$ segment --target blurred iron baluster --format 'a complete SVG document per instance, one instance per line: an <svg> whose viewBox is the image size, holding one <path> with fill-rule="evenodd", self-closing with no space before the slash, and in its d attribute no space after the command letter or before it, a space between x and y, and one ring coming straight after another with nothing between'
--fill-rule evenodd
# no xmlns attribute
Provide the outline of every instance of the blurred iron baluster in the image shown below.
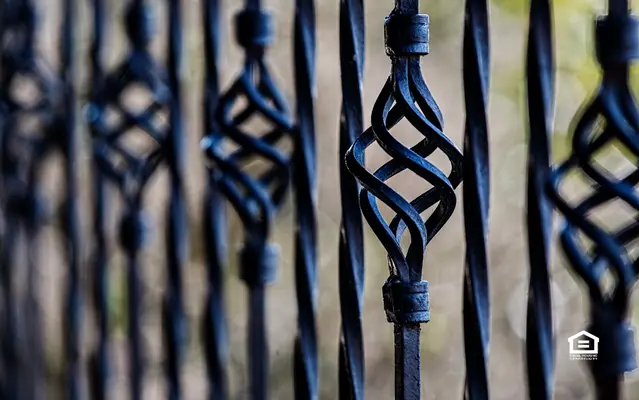
<svg viewBox="0 0 639 400"><path fill-rule="evenodd" d="M486 113L489 87L490 61L488 7L487 0L466 0L463 52L463 69L466 118L464 148L464 173L463 202L466 249L463 306L465 362L466 366L465 398L473 400L489 400L488 363L490 328L490 309L487 249L487 242L490 195L488 130Z"/></svg>
<svg viewBox="0 0 639 400"><path fill-rule="evenodd" d="M172 92L175 88L175 77L167 79L166 73L149 52L149 46L155 31L153 9L143 0L132 0L128 5L125 15L125 27L131 50L123 62L112 72L104 74L101 67L94 71L95 88L87 114L91 127L94 157L99 173L117 187L125 202L125 209L120 224L119 238L126 255L128 265L127 278L128 300L129 369L131 398L136 400L142 398L144 371L144 352L141 331L142 302L143 298L140 270L140 253L145 244L148 218L143 212L142 202L147 183L168 155L173 185L180 183L173 165L179 147L172 135L179 135L179 128L153 122L162 111L168 112L171 125L180 121L174 113L178 105L173 104ZM137 86L148 92L152 99L151 103L142 111L131 110L123 101L128 89ZM137 128L154 141L154 147L146 154L137 154L143 152L128 149L123 141L129 136L134 135ZM103 395L104 386L103 375L94 370L92 390L96 397ZM168 357L170 393L176 384L170 366L172 359ZM96 23L96 37L101 37L102 33L97 33L102 27L103 23ZM115 113L119 118L107 118L107 112ZM99 50L94 48L92 55L99 58ZM93 66L99 66L102 60L94 59ZM171 33L170 41L174 47L175 36ZM95 19L100 22L104 16L95 15ZM99 5L94 11L98 14L102 9ZM97 189L98 195L104 195ZM94 46L103 44L96 42Z"/></svg>
<svg viewBox="0 0 639 400"><path fill-rule="evenodd" d="M245 51L245 62L241 74L219 101L215 114L217 130L211 132L203 141L203 146L213 165L212 178L216 188L224 194L238 214L244 226L245 241L239 253L240 277L248 287L249 293L248 355L249 363L250 397L254 399L268 399L268 348L265 309L266 305L265 286L275 280L279 253L279 247L268 242L276 212L284 201L290 177L288 156L276 146L292 135L293 127L289 117L286 102L271 77L264 59L266 49L273 41L273 26L271 14L263 11L258 0L247 0L245 9L238 13L235 20L236 38ZM269 125L264 132L257 132L246 124L260 114ZM267 169L258 175L248 170L248 161L263 160L269 164ZM228 140L238 145L239 149L228 155L224 147ZM233 109L243 96L247 103L239 112Z"/></svg>
<svg viewBox="0 0 639 400"><path fill-rule="evenodd" d="M390 276L383 288L384 304L388 321L395 324L395 398L403 400L420 399L420 324L430 320L428 282L421 280L422 265L426 246L449 219L456 205L454 189L462 180L462 155L455 145L443 134L441 113L423 79L420 68L420 56L428 54L428 15L418 14L418 0L397 0L396 6L385 22L385 36L386 50L392 61L391 73L374 106L371 117L371 127L358 137L346 156L346 166L365 188L360 193L360 206L367 221L388 253ZM404 170L410 170L432 185L430 189L409 202L384 182ZM410 149L404 146L392 136L389 130L405 117L425 138ZM375 141L393 158L372 174L364 167L365 149ZM448 176L424 158L439 148L450 161L451 171ZM384 220L377 204L378 199L388 205L396 214L389 224ZM400 241L406 229L410 232L410 243L406 254L401 248ZM424 222L419 213L437 205L429 217Z"/></svg>
<svg viewBox="0 0 639 400"><path fill-rule="evenodd" d="M528 232L528 246L530 274L528 297L526 337L526 346L528 393L530 399L551 400L553 395L554 375L554 343L549 269L550 265L550 243L552 224L552 210L545 192L544 187L550 170L549 149L548 139L552 133L554 98L554 54L552 40L552 14L549 0L532 0L530 6L527 63L528 127L529 131L527 177L527 207L526 220Z"/></svg>
<svg viewBox="0 0 639 400"><path fill-rule="evenodd" d="M343 160L347 151L363 130L362 95L362 86L365 43L363 0L340 0L340 52L342 95L342 104L340 126L340 165L342 216L339 247L339 271L340 301L342 322L339 355L339 389L340 399L363 400L365 375L364 350L362 332L362 316L364 289L364 259L362 218L358 200L360 188L359 183L347 170Z"/></svg>
<svg viewBox="0 0 639 400"><path fill-rule="evenodd" d="M296 295L298 310L298 330L294 348L294 390L296 399L318 399L318 375L317 342L315 314L316 307L317 271L316 174L316 159L314 113L313 109L315 85L315 12L313 0L295 0L294 34L294 55L297 131L295 137L293 160L292 167L296 216L295 227L295 273Z"/></svg>
<svg viewBox="0 0 639 400"><path fill-rule="evenodd" d="M639 18L630 14L628 0L609 0L609 14L596 20L596 43L597 57L603 71L602 83L594 99L586 105L576 125L572 142L572 152L568 159L551 171L547 184L548 194L565 220L560 235L562 247L571 267L581 278L589 289L590 305L590 324L586 330L599 338L599 349L596 361L589 361L598 399L621 399L621 382L625 373L636 369L634 330L628 320L630 294L639 270L639 261L631 258L630 247L639 237L639 223L634 219L618 229L612 230L589 216L594 209L611 201L622 201L639 211L639 198L634 187L639 181L638 170L621 177L600 165L594 155L607 145L614 146L616 142L621 143L635 156L639 156L639 113L628 85L629 61L639 58ZM568 174L577 170L591 182L592 193L578 202L570 202L560 191L561 183ZM604 288L602 280L608 271L612 282ZM594 245L590 248L584 248L582 237L588 238Z"/></svg>
<svg viewBox="0 0 639 400"><path fill-rule="evenodd" d="M187 322L184 314L183 287L182 273L188 262L188 230L184 181L185 172L184 145L184 137L181 104L182 39L181 28L181 0L168 0L169 29L168 42L168 85L171 92L171 100L169 104L169 126L166 142L166 155L170 178L170 196L167 219L168 223L166 234L167 258L167 287L163 307L163 324L164 342L167 353L165 371L168 382L168 399L177 400L181 397L180 376L186 337Z"/></svg>
<svg viewBox="0 0 639 400"><path fill-rule="evenodd" d="M42 222L37 209L42 200L37 192L38 164L54 143L45 135L52 134L43 120L51 116L54 100L48 79L39 85L46 108L40 113L28 104L24 104L16 98L12 85L22 73L26 73L30 80L37 84L41 74L36 67L35 55L36 18L34 5L27 1L5 1L2 5L2 64L0 85L2 134L2 176L2 208L4 227L2 246L2 291L3 295L2 336L2 398L13 399L26 395L26 386L24 382L29 367L26 363L25 347L18 336L21 330L19 314L23 305L17 295L14 280L19 267L18 263L20 250L23 241L30 245L35 245L36 235ZM30 140L21 124L23 114L37 116L41 118L40 137ZM31 323L40 324L40 315L35 314ZM29 264L27 268L32 269L36 264Z"/></svg>
<svg viewBox="0 0 639 400"><path fill-rule="evenodd" d="M202 326L209 387L209 400L224 400L228 398L227 368L229 357L224 295L224 266L227 259L227 234L225 204L223 196L218 185L219 171L207 171L207 186L204 203L203 235L207 268L207 291ZM204 135L219 131L214 115L220 99L218 63L220 40L220 5L218 0L206 0L202 2L203 8L205 69L204 108Z"/></svg>
<svg viewBox="0 0 639 400"><path fill-rule="evenodd" d="M74 2L63 1L60 48L61 66L58 72L51 71L36 52L37 10L31 0L7 0L2 3L2 71L0 77L0 112L1 128L2 202L6 233L2 247L2 290L4 294L3 349L4 379L2 383L2 398L41 398L44 394L44 368L41 317L36 278L39 261L37 255L39 230L45 221L47 207L39 189L42 164L55 149L64 155L66 198L63 210L63 230L68 268L65 309L65 350L67 398L79 398L80 293L79 288L79 229L77 222L75 171L75 108L73 62L73 44ZM13 289L18 245L27 253L27 290L25 300ZM27 81L37 89L33 98L22 97L29 85Z"/></svg>

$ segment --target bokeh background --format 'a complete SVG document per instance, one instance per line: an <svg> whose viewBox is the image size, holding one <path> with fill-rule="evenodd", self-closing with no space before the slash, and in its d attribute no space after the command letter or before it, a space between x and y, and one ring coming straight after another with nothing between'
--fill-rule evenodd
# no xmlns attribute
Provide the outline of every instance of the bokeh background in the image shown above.
<svg viewBox="0 0 639 400"><path fill-rule="evenodd" d="M492 0L491 5L491 83L489 111L492 195L489 248L492 313L492 332L490 365L491 397L496 400L526 399L524 350L525 312L528 269L524 219L526 143L525 56L528 0ZM339 59L339 0L317 0L317 48L316 121L318 164L319 271L318 310L321 399L337 398L337 348L340 328L337 251L340 214L338 163L338 120L341 101ZM204 73L201 0L184 0L184 110L187 141L191 260L185 272L187 314L190 322L188 353L183 371L185 399L205 399L206 383L199 326L203 308L205 273L201 213L205 182L205 163L198 144L202 134L202 88ZM462 315L463 217L459 206L450 222L428 247L423 276L431 283L432 320L422 330L422 392L425 399L461 398L464 375ZM603 1L583 0L553 0L557 75L556 119L552 141L554 161L563 159L569 150L571 119L597 86L601 75L593 56L593 18L604 10ZM444 115L446 133L461 148L464 120L461 50L464 5L462 0L422 1L421 10L431 17L431 54L422 59L423 74ZM271 399L292 399L292 348L296 327L296 313L293 268L293 213L290 197L279 215L273 238L282 248L280 277L268 292L269 342L271 354ZM167 175L161 172L147 195L144 203L153 220L150 242L144 253L145 302L144 333L149 355L145 399L165 399L159 312L165 285L165 251L163 231L167 196ZM366 360L366 387L368 399L389 399L393 397L393 329L384 316L380 289L388 274L385 252L367 229L364 325ZM585 327L585 296L581 286L567 269L565 260L556 246L553 250L552 287L556 341L556 400L589 399L592 391L585 363L568 360L567 338ZM54 220L44 230L39 284L46 325L48 383L61 389L64 374L61 315L66 272L58 227ZM236 251L243 237L240 224L229 208L228 272L226 282L230 347L229 374L234 399L246 399L246 291L236 274ZM125 398L127 383L126 307L125 264L115 236L120 210L118 194L111 193L114 203L109 234L111 243L110 278L111 340L115 362L114 398ZM393 1L366 1L366 54L364 88L365 121L391 67L383 48L383 19L393 7ZM83 191L85 307L83 361L95 346L95 323L90 296L91 224L90 149L85 121L79 121L83 154L78 175ZM273 73L294 108L292 57L292 1L264 0L277 19L277 41L267 55ZM233 41L231 21L242 2L225 1L223 5L223 44L220 62L222 88L226 88L242 66L242 52ZM81 2L78 55L80 67L78 79L82 103L88 97L88 47L91 41L89 2ZM43 27L39 45L45 58L56 65L58 3L41 0ZM121 26L123 4L109 1L108 63L117 65L128 47ZM427 188L413 176L402 175L392 181L392 186L410 199ZM60 159L55 157L45 175L51 201L59 201ZM165 4L157 0L159 32L153 51L165 58ZM416 142L419 136L406 124L401 124L392 131L408 146ZM628 217L622 207L609 207L599 218L607 225ZM607 167L622 170L633 166L617 151L605 156ZM378 147L367 153L367 163L373 168L388 159ZM626 386L626 399L638 399L636 375L629 375ZM567 186L577 194L585 183L574 179ZM444 168L443 158L434 158Z"/></svg>

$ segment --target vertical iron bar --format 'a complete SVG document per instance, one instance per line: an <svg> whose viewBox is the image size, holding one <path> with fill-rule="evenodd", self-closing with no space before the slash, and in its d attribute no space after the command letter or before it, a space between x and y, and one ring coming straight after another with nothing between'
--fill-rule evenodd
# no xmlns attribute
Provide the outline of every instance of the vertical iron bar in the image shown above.
<svg viewBox="0 0 639 400"><path fill-rule="evenodd" d="M554 99L554 52L552 42L552 12L549 0L532 0L530 6L530 15L528 39L527 65L528 128L529 132L527 176L527 209L526 220L528 232L528 245L530 276L528 295L526 338L526 355L527 363L528 395L530 399L551 400L553 396L554 362L554 343L549 269L550 243L552 224L552 210L545 192L544 187L549 171L549 138L552 134Z"/></svg>
<svg viewBox="0 0 639 400"><path fill-rule="evenodd" d="M106 400L107 392L110 375L109 326L109 310L108 297L109 293L108 256L108 251L106 237L106 225L107 205L106 192L104 184L104 180L98 170L98 166L94 164L92 173L93 183L93 212L94 218L93 235L95 246L93 260L93 298L98 326L98 341L97 348L91 357L90 376L90 383L91 397L97 400Z"/></svg>
<svg viewBox="0 0 639 400"><path fill-rule="evenodd" d="M20 373L19 356L17 352L16 329L17 324L15 306L15 296L12 282L13 280L15 257L15 249L18 237L18 235L6 235L2 244L2 273L4 301L3 342L3 367L4 371L3 392L3 397L12 400L16 400L18 395L19 381ZM6 218L7 229L12 229L13 232L17 232L17 222L15 217L7 213Z"/></svg>
<svg viewBox="0 0 639 400"><path fill-rule="evenodd" d="M227 378L228 350L227 328L225 312L224 291L224 273L223 268L226 257L226 225L225 204L214 176L215 171L207 172L207 186L204 203L203 220L205 254L207 267L207 289L205 311L203 322L203 333L209 385L209 400L224 400L228 398ZM203 0L204 36L205 71L204 114L204 134L218 130L214 116L219 101L220 91L218 79L218 63L221 19L218 0Z"/></svg>
<svg viewBox="0 0 639 400"><path fill-rule="evenodd" d="M109 323L110 324L108 299L109 291L108 257L109 253L106 234L107 228L106 222L108 205L107 200L106 182L101 172L99 163L93 157L92 164L93 194L92 198L94 223L93 228L93 238L95 245L93 257L93 298L98 327L98 345L91 357L90 376L90 389L91 397L97 400L106 400L110 378ZM92 18L93 28L93 38L90 52L91 74L91 98L94 99L99 96L104 79L104 16L105 12L103 0L92 0L93 10ZM90 105L87 109L87 113L93 112Z"/></svg>
<svg viewBox="0 0 639 400"><path fill-rule="evenodd" d="M471 400L489 400L488 371L488 364L490 325L490 314L487 248L487 238L490 196L488 131L486 114L489 88L490 60L488 7L487 0L466 0L463 51L463 68L466 117L464 148L464 174L463 201L466 249L464 276L463 316L466 371L465 398Z"/></svg>
<svg viewBox="0 0 639 400"><path fill-rule="evenodd" d="M186 218L186 204L183 179L185 166L184 153L184 143L181 111L181 92L180 88L182 48L181 25L181 0L168 0L169 32L168 84L171 91L171 100L169 108L170 124L167 143L168 161L170 176L170 201L168 213L167 242L167 252L168 272L167 291L164 303L164 329L167 358L166 374L169 386L168 391L168 398L172 400L178 400L181 396L180 374L186 335L186 323L183 307L182 273L188 261L188 230Z"/></svg>
<svg viewBox="0 0 639 400"><path fill-rule="evenodd" d="M295 241L295 278L298 309L298 333L295 341L294 356L294 390L296 399L318 399L318 368L315 312L316 308L317 264L316 179L316 159L314 113L313 109L315 85L315 12L313 0L295 0L294 35L294 51L297 133L295 137L293 160L293 181L296 212Z"/></svg>
<svg viewBox="0 0 639 400"><path fill-rule="evenodd" d="M41 216L27 225L25 234L26 238L25 249L27 253L27 289L25 305L25 313L28 317L26 323L26 334L28 338L24 341L29 344L26 355L28 359L26 363L28 370L24 376L27 383L27 397L34 400L41 399L43 395L45 373L43 332L40 287L38 283L40 259L39 252L34 250L40 248L40 230L43 222ZM39 182L37 178L33 176L28 191L31 197L35 199Z"/></svg>
<svg viewBox="0 0 639 400"><path fill-rule="evenodd" d="M260 285L253 288L249 289L249 312L248 331L249 375L251 382L251 400L268 399L268 361L269 359L266 326L265 305L265 287Z"/></svg>
<svg viewBox="0 0 639 400"><path fill-rule="evenodd" d="M75 9L76 5L74 0L65 0L61 42L62 66L62 80L64 87L64 103L62 113L59 117L64 127L65 135L66 172L67 192L65 218L65 227L68 243L68 251L67 255L69 264L67 296L65 313L67 334L66 350L67 362L67 393L68 399L73 400L81 398L80 375L80 329L82 321L81 308L82 299L80 287L81 282L80 271L80 236L77 203L78 194L76 184L77 163L76 158L77 151L76 136L76 103L74 86L76 71L74 59L75 22Z"/></svg>
<svg viewBox="0 0 639 400"><path fill-rule="evenodd" d="M362 218L358 200L360 188L359 183L348 171L343 161L347 151L363 130L363 120L362 101L364 54L365 49L364 14L363 0L340 0L340 54L342 98L339 157L342 212L339 247L339 278L341 321L341 334L339 352L339 398L343 400L364 400L364 391L365 367L362 328L362 315L364 291L364 251Z"/></svg>
<svg viewBox="0 0 639 400"><path fill-rule="evenodd" d="M209 176L213 173L209 173L207 193L205 200L204 221L207 268L207 290L203 332L204 337L209 384L209 400L218 399L223 400L228 398L227 378L228 350L227 326L225 312L224 289L224 278L223 263L225 258L226 240L225 235L226 231L224 207L224 203L215 179Z"/></svg>
<svg viewBox="0 0 639 400"><path fill-rule="evenodd" d="M110 379L109 312L108 298L109 292L108 256L109 252L106 233L107 229L106 221L108 209L106 182L100 170L99 163L95 157L92 160L93 197L92 199L94 220L93 235L95 245L93 259L93 274L94 304L98 326L98 343L97 348L91 357L90 376L90 392L92 397L98 400L106 400ZM91 75L91 98L96 99L100 94L104 80L104 58L105 10L103 0L92 0L93 10L93 39L90 51ZM87 113L96 112L90 105L87 109ZM96 128L92 125L92 131Z"/></svg>
<svg viewBox="0 0 639 400"><path fill-rule="evenodd" d="M630 7L629 0L609 0L608 3L609 16L615 18L623 17L627 16L630 11Z"/></svg>
<svg viewBox="0 0 639 400"><path fill-rule="evenodd" d="M203 332L209 383L209 400L218 399L223 400L228 398L227 378L228 350L227 326L225 312L224 289L224 278L223 263L225 259L226 239L225 235L226 231L224 203L215 179L209 174L207 193L205 199L204 222L207 269L207 290L205 311L203 323Z"/></svg>
<svg viewBox="0 0 639 400"><path fill-rule="evenodd" d="M144 355L142 347L141 328L140 318L142 313L141 300L141 283L139 259L137 246L131 246L127 251L127 297L128 307L127 311L128 319L129 362L130 396L131 400L140 400L142 397L144 370L145 367L143 363ZM135 205L130 210L130 218L134 216L139 216L141 211L139 205Z"/></svg>

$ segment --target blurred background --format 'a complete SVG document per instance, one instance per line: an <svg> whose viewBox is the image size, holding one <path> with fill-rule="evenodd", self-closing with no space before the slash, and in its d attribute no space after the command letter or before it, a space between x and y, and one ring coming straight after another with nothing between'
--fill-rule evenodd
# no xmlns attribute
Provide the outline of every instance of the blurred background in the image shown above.
<svg viewBox="0 0 639 400"><path fill-rule="evenodd" d="M492 0L491 5L492 75L489 110L492 196L489 247L492 311L492 332L490 365L491 399L526 399L524 350L525 315L528 268L524 219L526 143L525 58L528 0ZM318 160L319 282L318 314L321 399L337 398L337 348L340 328L337 249L340 218L338 135L338 122L341 99L339 61L338 0L321 0L316 3L317 35L316 127ZM201 213L205 182L205 165L199 145L202 131L202 89L204 73L201 0L184 0L184 107L189 163L187 171L190 223L190 262L185 272L186 302L190 322L188 352L183 372L185 399L205 399L206 383L199 326L203 308L205 273ZM431 288L431 320L422 330L422 392L425 399L461 398L464 375L462 315L463 221L460 205L451 220L428 248L423 273ZM571 119L597 86L601 75L593 56L593 17L605 10L603 1L581 0L555 0L554 9L557 77L556 119L552 140L554 160L561 160L569 152ZM443 113L446 133L461 149L464 117L461 51L464 1L422 1L421 10L431 17L431 53L422 60L423 74ZM268 291L269 343L271 354L271 399L292 399L292 353L297 314L293 278L293 213L290 197L281 211L272 240L282 247L279 280ZM166 213L167 173L162 170L145 197L145 207L154 218L150 242L145 251L143 266L145 293L144 335L150 358L145 399L165 398L161 364L160 306L165 284L164 218ZM366 289L364 319L367 399L389 399L393 397L393 326L386 322L380 290L388 274L385 253L370 231L366 231ZM567 269L565 260L556 246L553 250L552 287L556 341L556 400L589 399L591 390L586 363L568 360L568 337L586 327L584 289ZM53 220L44 230L39 277L46 328L48 380L53 387L61 388L64 373L61 320L66 272L58 224ZM246 291L236 274L236 251L242 239L241 225L229 208L228 272L226 286L230 347L229 371L233 398L246 399ZM125 398L127 384L125 263L115 237L120 214L119 197L111 192L114 201L109 236L111 242L110 279L111 341L116 362L113 398ZM383 20L393 7L392 0L366 2L366 54L364 92L365 121L369 120L372 105L391 68L383 47ZM82 183L85 272L85 304L83 361L95 344L95 322L90 298L91 222L90 150L85 120L80 121L83 154L78 177ZM267 56L274 75L294 109L292 57L292 1L263 0L277 20L277 39ZM222 89L226 88L242 67L242 52L233 39L231 21L242 2L225 1L223 5L223 43L220 60ZM39 1L43 24L38 41L44 58L56 65L59 4L51 1ZM121 23L124 2L109 2L108 62L114 68L128 49ZM79 2L82 9L79 28L80 99L85 102L88 92L88 49L91 39L89 2ZM60 201L60 158L53 158L46 172L47 193L53 204ZM391 185L410 199L427 188L413 176L403 176ZM157 5L159 30L154 50L160 59L165 59L165 3L152 0ZM407 146L415 143L419 136L405 123L392 130ZM387 156L375 146L366 155L371 169L387 161ZM622 169L632 165L616 152L607 156L607 167ZM639 383L635 374L627 377L626 398L636 400ZM619 206L601 216L607 224L628 216ZM585 183L574 179L567 187L578 193ZM446 169L445 160L435 157L435 162Z"/></svg>

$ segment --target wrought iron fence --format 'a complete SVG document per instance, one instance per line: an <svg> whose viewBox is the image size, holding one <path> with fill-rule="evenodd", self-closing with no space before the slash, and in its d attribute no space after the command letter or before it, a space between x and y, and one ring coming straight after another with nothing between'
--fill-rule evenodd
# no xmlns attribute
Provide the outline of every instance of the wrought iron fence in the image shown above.
<svg viewBox="0 0 639 400"><path fill-rule="evenodd" d="M60 0L57 64L46 57L38 43L46 1L4 0L0 3L1 234L0 239L0 398L13 399L58 398L119 398L127 395L114 391L116 370L127 369L125 386L131 399L144 399L150 373L148 344L144 337L146 264L164 269L158 325L164 395L172 399L184 398L188 343L198 341L206 383L195 395L199 398L224 399L244 393L251 399L269 398L270 367L267 286L277 283L279 263L288 265L274 237L278 215L292 192L293 246L292 258L297 318L289 377L295 399L323 398L318 319L318 159L316 142L316 21L314 0L296 0L292 7L292 76L273 75L268 49L277 38L278 16L266 10L260 0L247 0L231 22L245 61L229 87L221 86L223 6L216 0L201 0L203 74L201 140L204 197L200 210L190 220L200 220L201 232L189 229L187 180L193 175L186 142L195 129L185 127L182 2L178 1L128 0L121 16L111 13L103 0L90 1L91 18L81 24L80 1ZM337 252L340 324L336 360L338 384L330 398L353 399L375 398L375 393L365 393L364 269L365 220L387 255L388 279L371 283L378 288L388 322L394 325L394 365L395 399L418 399L430 390L422 385L422 325L440 316L430 306L429 279L432 269L425 253L450 223L460 195L462 200L465 253L462 290L463 341L465 372L463 394L450 387L450 397L491 399L489 362L491 311L489 281L490 127L488 120L490 61L489 6L487 0L465 0L462 57L465 118L462 152L444 130L444 117L423 75L422 57L430 53L429 15L420 13L419 0L396 0L384 22L370 28L382 32L391 70L370 113L370 128L364 118L365 9L363 0L339 1L339 65L341 73L339 156L341 219ZM553 209L563 218L558 235L568 265L587 289L590 318L586 329L599 351L586 357L598 399L622 399L624 375L636 369L635 331L630 321L632 291L638 271L634 246L637 240L639 117L629 82L629 63L639 56L639 20L630 13L628 0L609 0L607 14L596 18L594 48L602 73L601 85L576 118L569 155L555 166L551 166L555 81L552 1L530 0L526 68L528 154L525 227L527 231L529 276L525 352L528 399L552 399L554 393L556 346L551 293L551 253ZM227 306L229 214L237 215L243 234L237 273L248 292L246 335L247 381L243 390L232 391L229 324L238 318ZM54 309L46 306L39 276L54 263L40 252L46 226L56 226L65 266L61 378L53 376L44 319ZM195 242L204 247L205 297L195 318L189 318L186 276ZM115 320L110 298L113 292L112 259L123 253L126 290L121 322ZM600 206L630 207L633 217L616 226L595 216ZM605 166L601 153L608 148L618 148L634 169L625 174ZM115 63L108 61L110 32L121 28L126 39L125 50ZM126 362L117 362L113 345L115 324L126 326ZM160 263L145 256L150 235L164 234ZM52 191L47 188L49 158L61 156L63 169ZM406 144L393 130L404 121L420 136L416 144ZM152 196L163 196L164 218L153 223L147 203ZM418 195L404 194L391 182L398 176L423 189ZM389 157L376 169L367 165L367 156L377 146ZM579 198L565 183L578 174L588 192ZM294 106L291 112L279 81L293 82ZM152 50L157 35L164 35L162 57ZM162 170L168 171L160 189L150 189ZM88 70L90 84L83 91L79 71ZM86 36L92 39L85 59L81 43ZM90 186L90 201L81 194L87 182Z"/></svg>

